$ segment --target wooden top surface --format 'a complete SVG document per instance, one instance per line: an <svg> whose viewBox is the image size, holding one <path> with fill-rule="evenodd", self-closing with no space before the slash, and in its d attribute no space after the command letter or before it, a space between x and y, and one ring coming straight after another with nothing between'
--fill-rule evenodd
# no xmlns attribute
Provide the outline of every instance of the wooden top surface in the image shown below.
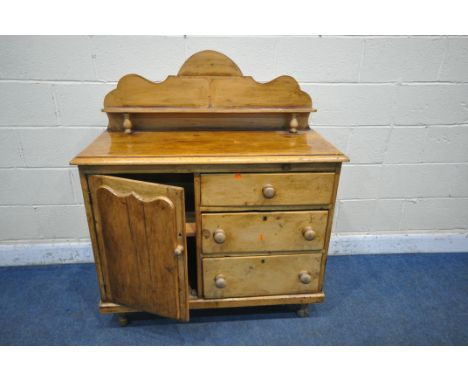
<svg viewBox="0 0 468 382"><path fill-rule="evenodd" d="M90 145L70 162L74 165L122 165L221 164L283 163L300 163L341 162L349 161L347 157L313 130L307 130L294 134L284 131L168 131L151 132L137 131L130 135L120 132L106 131L94 140Z"/></svg>

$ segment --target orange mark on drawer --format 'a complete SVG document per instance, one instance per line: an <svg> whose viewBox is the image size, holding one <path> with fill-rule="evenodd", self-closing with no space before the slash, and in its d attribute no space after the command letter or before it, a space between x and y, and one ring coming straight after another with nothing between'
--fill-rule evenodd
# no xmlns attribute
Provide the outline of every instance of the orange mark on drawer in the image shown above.
<svg viewBox="0 0 468 382"><path fill-rule="evenodd" d="M234 178L239 180L240 178L241 180L241 174L239 173L235 173L234 176Z"/></svg>
<svg viewBox="0 0 468 382"><path fill-rule="evenodd" d="M264 236L262 232L260 235L259 233L259 241L264 241Z"/></svg>

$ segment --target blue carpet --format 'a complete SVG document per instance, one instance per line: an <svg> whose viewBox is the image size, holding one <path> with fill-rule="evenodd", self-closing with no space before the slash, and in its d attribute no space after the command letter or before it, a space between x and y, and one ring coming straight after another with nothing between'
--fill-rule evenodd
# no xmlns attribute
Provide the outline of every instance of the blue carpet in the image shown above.
<svg viewBox="0 0 468 382"><path fill-rule="evenodd" d="M120 328L114 315L100 315L97 310L98 291L94 265L90 264L32 267L0 267L0 345L468 345L468 254L426 254L422 255L333 256L328 260L324 303L311 306L309 318L298 318L290 307L283 306L217 310L191 311L191 323L181 323L145 314L135 314L129 327Z"/></svg>

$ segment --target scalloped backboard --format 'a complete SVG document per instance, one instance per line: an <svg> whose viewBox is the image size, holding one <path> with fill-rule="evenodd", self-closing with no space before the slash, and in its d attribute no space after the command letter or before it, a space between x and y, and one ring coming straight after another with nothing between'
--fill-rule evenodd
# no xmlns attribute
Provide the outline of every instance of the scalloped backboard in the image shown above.
<svg viewBox="0 0 468 382"><path fill-rule="evenodd" d="M176 76L170 76L164 81L156 83L134 74L127 75L121 78L116 88L106 95L103 109L109 115L109 129L114 130L122 130L126 117L128 126L135 130L143 130L167 128L204 128L270 128L275 129L288 127L294 114L299 129L308 127L308 115L312 110L312 101L309 95L301 90L296 80L289 76L282 76L266 83L259 83L249 76L244 76L236 64L222 53L208 50L194 54L184 63Z"/></svg>

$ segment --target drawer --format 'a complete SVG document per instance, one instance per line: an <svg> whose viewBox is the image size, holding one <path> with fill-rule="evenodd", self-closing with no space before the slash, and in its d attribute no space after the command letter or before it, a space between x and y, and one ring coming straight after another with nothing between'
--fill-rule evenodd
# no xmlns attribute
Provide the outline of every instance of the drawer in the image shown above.
<svg viewBox="0 0 468 382"><path fill-rule="evenodd" d="M264 174L239 173L235 174L201 174L201 206L271 206L327 204L332 203L332 198L335 173L284 173Z"/></svg>
<svg viewBox="0 0 468 382"><path fill-rule="evenodd" d="M268 252L319 250L323 248L328 215L328 211L279 211L272 212L206 213L202 214L202 253L207 254L219 253Z"/></svg>
<svg viewBox="0 0 468 382"><path fill-rule="evenodd" d="M309 253L307 254L297 254L262 256L239 257L207 258L203 259L203 270L204 298L242 297L306 293L313 293L318 291L319 278L322 253Z"/></svg>

